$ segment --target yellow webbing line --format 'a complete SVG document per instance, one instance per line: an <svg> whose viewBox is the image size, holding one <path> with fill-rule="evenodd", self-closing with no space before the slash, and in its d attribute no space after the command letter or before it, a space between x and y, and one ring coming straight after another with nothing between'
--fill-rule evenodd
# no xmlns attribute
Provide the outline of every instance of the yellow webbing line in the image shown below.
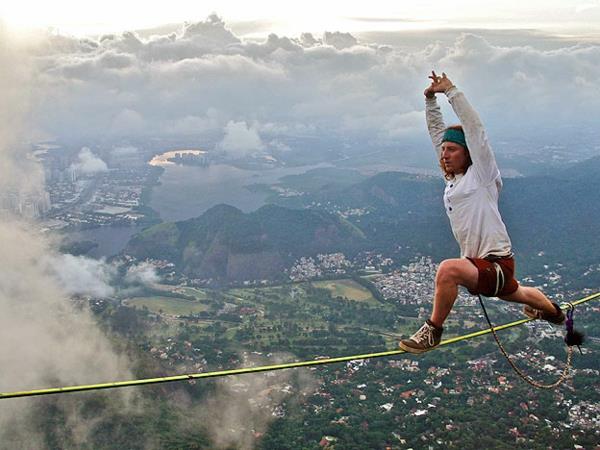
<svg viewBox="0 0 600 450"><path fill-rule="evenodd" d="M46 395L95 390L118 388L187 380L219 377L279 370L337 363L358 360L394 356L405 353L405 350L396 350L315 360L303 361L264 366L244 368L174 376L113 382L87 385L83 385L21 391L0 393L0 399ZM487 328L482 330L442 341L439 346L449 345L461 341L471 339L491 333L492 329ZM524 324L533 320L528 318L493 327L495 331L506 329ZM596 298L600 296L600 292L570 303L574 306ZM568 305L564 304L561 308L565 309Z"/></svg>

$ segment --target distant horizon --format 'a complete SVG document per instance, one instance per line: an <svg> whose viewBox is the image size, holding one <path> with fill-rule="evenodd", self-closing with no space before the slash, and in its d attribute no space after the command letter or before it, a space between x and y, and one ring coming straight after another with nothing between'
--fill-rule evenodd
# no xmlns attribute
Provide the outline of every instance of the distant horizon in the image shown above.
<svg viewBox="0 0 600 450"><path fill-rule="evenodd" d="M25 0L0 7L0 23L14 31L53 30L62 35L69 35L81 38L131 31L141 32L200 21L212 14L219 15L240 36L266 37L270 32L296 38L302 33L322 33L326 31L340 31L354 33L397 31L422 31L459 29L520 30L535 30L554 35L600 40L597 24L600 19L600 3L587 0L555 0L551 1L533 0L525 4L516 0L508 0L499 4L482 3L471 0L456 0L450 5L435 0L424 2L405 2L391 5L383 0L375 0L366 5L360 1L336 2L321 2L309 0L300 4L283 4L269 0L260 0L249 5L235 0L211 1L198 5L182 0L175 0L167 4L146 4L141 12L138 5L108 0L95 7L71 4L68 0L58 0L49 4L39 4L34 0Z"/></svg>
<svg viewBox="0 0 600 450"><path fill-rule="evenodd" d="M496 150L520 172L524 157L548 165L580 161L596 153L600 143L594 120L599 115L600 93L596 79L600 69L600 31L589 27L597 15L600 22L600 4L536 0L525 6L513 2L485 9L470 0L459 0L450 8L435 1L416 4L392 5L376 0L367 8L352 1L342 9L330 3L318 9L310 0L306 7L260 2L256 8L234 8L236 1L191 8L176 0L167 8L150 6L142 12L109 0L95 8L70 7L60 2L40 6L33 17L31 1L0 7L0 38L5 44L0 61L9 71L0 81L4 92L11 93L4 105L12 125L7 127L6 140L18 138L23 143L58 142L66 146L92 149L83 156L93 161L124 145L132 153L150 141L162 139L195 149L197 144L238 157L258 153L278 158L282 155L307 162L319 157L317 147L350 155L388 151L401 154L401 165L422 164L420 150L428 141L424 118L423 89L428 85L431 70L444 71L478 111ZM443 95L438 97L448 125L458 121ZM70 24L75 24L87 37L68 35ZM114 33L103 27L108 17L114 18ZM30 35L16 31L27 26L39 28ZM99 34L92 35L92 18Z"/></svg>
<svg viewBox="0 0 600 450"><path fill-rule="evenodd" d="M396 36L400 38L407 36L414 38L429 34L436 35L470 33L492 34L498 36L504 35L508 36L517 35L528 36L535 42L546 40L557 44L574 45L581 44L600 45L600 32L592 29L562 29L554 27L542 27L490 26L484 27L475 25L467 26L441 26L437 24L428 27L424 25L407 28L355 28L351 26L343 27L328 27L320 29L300 29L289 31L267 21L229 21L220 15L215 14L226 22L228 28L237 36L247 41L261 42L267 39L271 35L293 39L300 39L303 34L312 34L319 38L329 32L349 33L358 38L360 42L381 44L381 37L392 38ZM154 26L135 28L125 28L87 33L71 32L69 29L51 26L28 29L25 33L49 33L68 38L87 39L100 39L105 36L134 33L143 38L173 33L180 34L186 26L196 21L185 20L177 22L164 23ZM207 18L203 17L197 21L202 21ZM23 30L14 30L18 33Z"/></svg>

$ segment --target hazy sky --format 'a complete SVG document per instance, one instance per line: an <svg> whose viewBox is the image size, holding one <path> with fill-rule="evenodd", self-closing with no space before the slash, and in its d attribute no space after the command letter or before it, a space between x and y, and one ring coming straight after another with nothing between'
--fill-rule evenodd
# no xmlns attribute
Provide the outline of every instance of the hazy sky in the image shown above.
<svg viewBox="0 0 600 450"><path fill-rule="evenodd" d="M600 2L596 0L507 0L499 1L455 0L451 2L436 0L407 0L396 2L384 0L359 1L355 0L339 1L305 0L301 2L290 2L270 0L261 0L250 2L238 0L172 0L168 2L131 2L119 0L105 0L101 2L84 2L72 0L55 0L51 2L36 0L22 0L4 3L0 8L0 15L9 24L16 27L54 27L63 33L71 33L79 36L94 33L102 33L153 27L167 23L201 20L215 11L229 23L242 22L268 22L271 31L288 35L292 35L307 31L320 32L341 29L352 32L368 30L400 30L445 27L484 27L549 29L572 33L598 32L598 25L600 17Z"/></svg>
<svg viewBox="0 0 600 450"><path fill-rule="evenodd" d="M558 145L573 145L572 129L578 139L594 131L590 124L599 116L600 33L593 25L600 22L600 1L527 1L480 2L460 0L451 3L438 1L390 2L318 2L186 2L175 0L163 4L107 1L96 3L57 1L49 3L25 1L5 3L0 9L10 31L41 26L27 52L37 70L28 91L33 99L28 120L28 136L43 136L60 141L75 139L83 145L92 146L100 139L130 141L159 136L182 137L222 136L215 146L243 151L289 149L290 138L309 135L331 140L360 138L377 145L400 145L408 138L426 139L422 93L431 70L446 71L474 104L492 133L503 133L505 140L525 137L542 145L548 142L548 133L563 128L572 131L560 132ZM600 138L576 143L587 155L599 149Z"/></svg>

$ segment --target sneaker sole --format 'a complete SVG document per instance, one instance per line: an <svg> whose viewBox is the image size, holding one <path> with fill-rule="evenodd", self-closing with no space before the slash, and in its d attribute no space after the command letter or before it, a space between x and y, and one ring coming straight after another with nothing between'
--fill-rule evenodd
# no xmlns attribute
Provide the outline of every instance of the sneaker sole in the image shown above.
<svg viewBox="0 0 600 450"><path fill-rule="evenodd" d="M523 312L528 318L535 320L543 320L549 323L556 325L562 325L565 323L566 317L565 319L564 317L562 321L554 321L545 319L536 311L538 310L529 310L525 308L524 307Z"/></svg>
<svg viewBox="0 0 600 450"><path fill-rule="evenodd" d="M401 342L399 344L400 349L404 350L406 352L414 354L419 354L427 352L432 350L438 347L436 344L436 346L425 349L420 349L407 346Z"/></svg>
<svg viewBox="0 0 600 450"><path fill-rule="evenodd" d="M534 311L536 310L529 310L524 308L523 311L524 313L528 318L536 320L536 319L540 319L540 318L536 312Z"/></svg>

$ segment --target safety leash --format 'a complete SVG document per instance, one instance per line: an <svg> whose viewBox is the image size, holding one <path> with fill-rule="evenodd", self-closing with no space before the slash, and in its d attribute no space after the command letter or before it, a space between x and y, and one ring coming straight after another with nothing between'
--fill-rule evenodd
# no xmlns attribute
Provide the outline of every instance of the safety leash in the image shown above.
<svg viewBox="0 0 600 450"><path fill-rule="evenodd" d="M583 343L584 338L584 334L574 329L574 321L573 317L574 313L574 306L572 303L568 303L569 307L568 312L567 310L566 327L567 333L564 339L566 344L570 347L576 345L581 353L582 353L580 345Z"/></svg>
<svg viewBox="0 0 600 450"><path fill-rule="evenodd" d="M574 305L569 303L569 310L567 313L567 337L564 338L567 345L567 358L565 367L558 379L554 383L546 384L541 383L531 378L515 365L510 356L506 351L499 339L489 317L483 301L481 295L478 294L479 301L493 336L500 350L517 375L526 382L537 388L544 389L554 389L564 382L568 378L571 367L572 359L572 346L575 345L579 346L582 343L583 335L573 329L573 317Z"/></svg>

